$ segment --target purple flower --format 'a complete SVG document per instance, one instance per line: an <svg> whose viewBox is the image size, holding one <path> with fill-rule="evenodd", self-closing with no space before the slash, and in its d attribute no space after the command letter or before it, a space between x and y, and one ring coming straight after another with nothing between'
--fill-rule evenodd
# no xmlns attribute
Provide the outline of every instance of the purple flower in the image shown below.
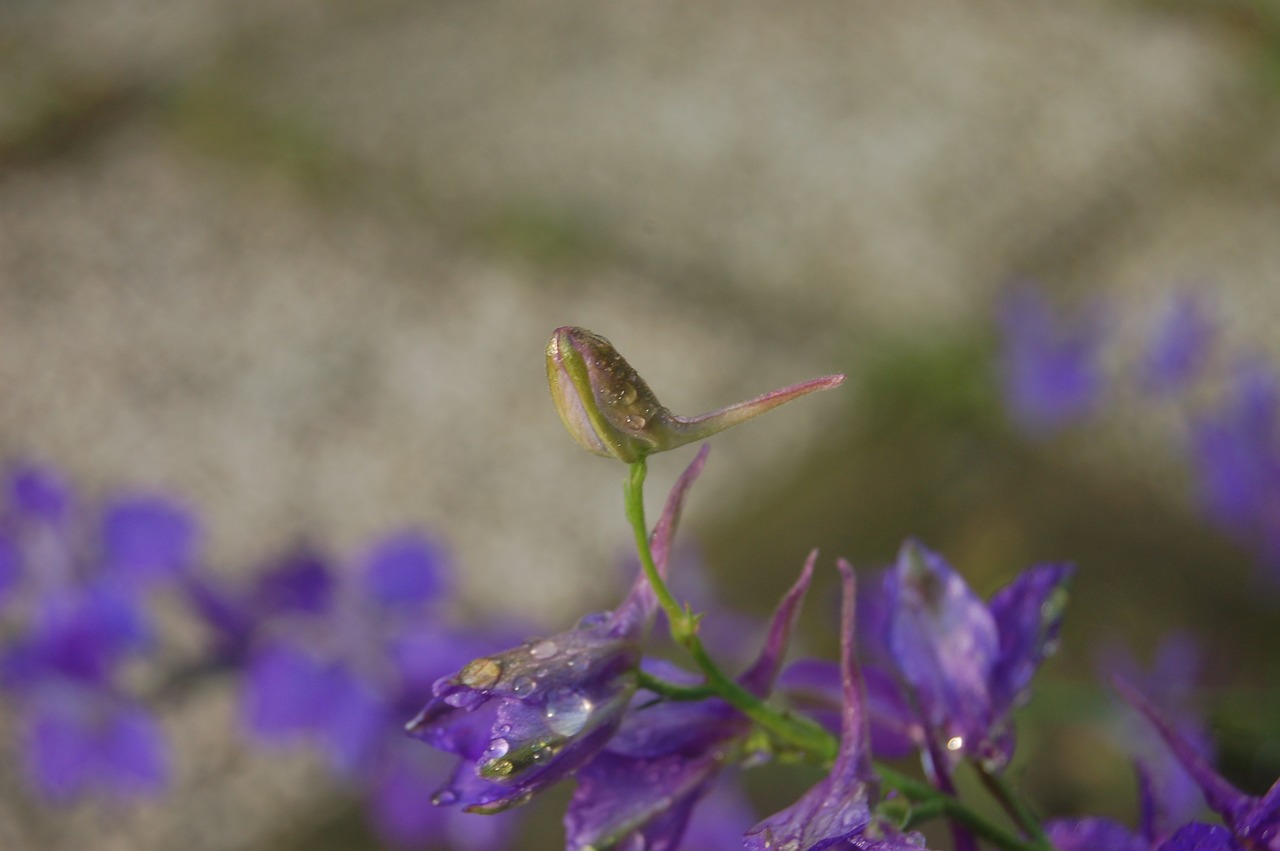
<svg viewBox="0 0 1280 851"><path fill-rule="evenodd" d="M28 774L42 793L58 801L90 794L123 797L158 793L168 784L169 760L165 737L153 715L141 707L95 689L66 684L41 689L32 700L27 712L23 754Z"/></svg>
<svg viewBox="0 0 1280 851"><path fill-rule="evenodd" d="M1261 362L1245 362L1237 368L1231 394L1216 412L1199 418L1192 426L1191 451L1202 503L1209 517L1247 545L1254 547L1275 570L1280 571L1280 387L1273 372Z"/></svg>
<svg viewBox="0 0 1280 851"><path fill-rule="evenodd" d="M886 599L892 613L888 626L888 648L930 734L931 756L939 768L963 754L974 755L995 767L1005 764L1012 752L1011 712L1026 699L1030 681L1042 660L1055 650L1072 567L1065 565L1043 565L1031 568L993 596L985 606L961 578L940 556L911 540L902 547L896 568L886 576Z"/></svg>
<svg viewBox="0 0 1280 851"><path fill-rule="evenodd" d="M749 719L720 699L683 702L657 702L647 695L627 717L608 746L578 772L578 787L565 815L567 848L573 851L636 844L651 851L673 851L678 848L696 805L708 793L725 764L736 756L752 727ZM772 688L813 572L817 552L811 553L796 583L779 603L759 657L740 678L740 684L758 697L765 697Z"/></svg>
<svg viewBox="0 0 1280 851"><path fill-rule="evenodd" d="M1170 300L1159 320L1156 331L1144 352L1141 363L1141 384L1151 392L1163 395L1179 392L1192 382L1204 364L1214 337L1214 329L1201 300L1191 295L1185 294Z"/></svg>
<svg viewBox="0 0 1280 851"><path fill-rule="evenodd" d="M1173 849L1200 849L1202 841L1205 849L1242 847L1251 851L1280 851L1280 778L1262 797L1253 797L1238 790L1218 774L1205 760L1194 744L1186 739L1143 695L1118 676L1112 682L1123 698L1149 721L1198 785L1206 802L1223 820L1236 844L1225 844L1221 833L1201 828L1178 831L1163 847Z"/></svg>
<svg viewBox="0 0 1280 851"><path fill-rule="evenodd" d="M744 847L752 851L772 849L791 851L815 851L827 848L858 848L882 851L915 851L923 846L917 835L903 836L892 827L872 817L871 804L875 783L870 762L870 748L865 697L859 668L854 651L855 589L852 567L842 560L837 563L843 578L843 614L841 632L841 665L844 700L839 751L828 775L789 807L762 821L744 835Z"/></svg>
<svg viewBox="0 0 1280 851"><path fill-rule="evenodd" d="M657 598L642 574L618 609L586 617L572 630L473 660L455 674L435 682L433 698L407 728L411 734L460 758L450 783L434 797L438 804L461 804L471 812L496 812L517 806L582 767L601 750L618 729L637 686L642 642L653 620ZM706 458L705 447L677 481L652 537L655 563L665 573L671 538L685 494L701 470Z"/></svg>
<svg viewBox="0 0 1280 851"><path fill-rule="evenodd" d="M1025 285L1008 294L1000 306L1000 322L1002 334L1003 387L1006 401L1018 422L1033 434L1048 434L1091 413L1102 393L1103 382L1099 361L1099 349L1103 334L1101 315L1096 307L1066 319L1057 317L1041 291Z"/></svg>
<svg viewBox="0 0 1280 851"><path fill-rule="evenodd" d="M4 603L0 650L0 685L17 706L24 737L23 754L28 777L42 793L61 798L92 794L124 796L158 792L167 779L167 753L162 731L154 718L129 698L121 668L154 648L148 592L194 565L197 527L193 516L174 502L154 496L121 497L108 502L97 516L78 505L60 475L33 464L12 469L3 485L4 504L0 505L0 602Z"/></svg>
<svg viewBox="0 0 1280 851"><path fill-rule="evenodd" d="M1109 819L1093 817L1075 819L1054 819L1045 824L1046 834L1056 851L1150 851L1151 844L1127 828Z"/></svg>

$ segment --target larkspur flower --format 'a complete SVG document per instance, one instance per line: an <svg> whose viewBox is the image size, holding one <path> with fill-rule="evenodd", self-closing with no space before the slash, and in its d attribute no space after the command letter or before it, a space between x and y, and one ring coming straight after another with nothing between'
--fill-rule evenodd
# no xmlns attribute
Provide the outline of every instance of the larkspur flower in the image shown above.
<svg viewBox="0 0 1280 851"><path fill-rule="evenodd" d="M654 851L673 851L678 848L695 807L710 790L727 763L738 756L752 727L751 721L723 700L654 702L654 697L641 693L638 706L629 713L610 743L578 772L578 785L565 816L568 851L603 851L607 849L636 847ZM738 681L742 686L757 697L766 697L775 680L813 573L816 551L808 559L797 581L778 605L759 656Z"/></svg>
<svg viewBox="0 0 1280 851"><path fill-rule="evenodd" d="M843 698L841 737L838 753L828 774L792 805L762 821L744 835L744 847L750 851L819 851L823 849L862 849L866 851L920 851L924 840L916 834L905 835L875 817L871 808L877 785L871 764L870 735L866 712L866 699L855 651L855 583L852 567L842 560L837 563L842 576L842 618L840 648Z"/></svg>
<svg viewBox="0 0 1280 851"><path fill-rule="evenodd" d="M663 451L699 441L806 394L841 385L844 375L831 375L776 390L753 399L691 418L677 416L661 405L644 380L605 338L581 328L566 326L555 330L546 349L547 374L555 407L571 436L583 447L597 455L617 458L631 464L654 452Z"/></svg>
<svg viewBox="0 0 1280 851"><path fill-rule="evenodd" d="M1041 290L1024 286L1010 292L1001 303L999 315L1002 338L1003 389L1006 401L1018 422L1034 435L1052 433L1092 412L1103 391L1103 379L1099 361L1099 350L1103 335L1101 315L1097 308L1091 308L1074 317L1057 317Z"/></svg>
<svg viewBox="0 0 1280 851"><path fill-rule="evenodd" d="M57 473L31 464L13 469L6 478L0 514L0 561L4 562L4 589L7 645L0 646L0 687L16 702L24 735L23 753L27 774L38 790L51 797L67 798L90 794L121 797L159 792L169 776L167 744L156 717L130 696L122 675L122 666L147 654L154 646L152 621L147 605L151 593L172 583L194 565L197 530L193 516L175 502L151 495L112 498L97 515L79 507L70 488Z"/></svg>
<svg viewBox="0 0 1280 851"><path fill-rule="evenodd" d="M518 805L573 773L595 756L616 732L637 688L642 642L652 623L657 602L648 580L641 574L622 603L615 610L585 617L573 630L528 642L504 652L474 659L458 672L435 682L433 699L407 727L411 734L459 758L452 780L434 797L438 804L458 804L473 812L498 812ZM652 536L653 555L660 572L665 574L673 535L684 496L706 461L705 447L677 481Z"/></svg>
<svg viewBox="0 0 1280 851"><path fill-rule="evenodd" d="M895 568L886 577L886 601L891 611L886 644L929 734L928 755L939 769L963 755L975 756L993 769L1005 765L1013 749L1012 711L1026 699L1031 678L1042 661L1055 649L1072 568L1058 563L1030 568L983 604L959 575L939 555L910 540L902 548Z"/></svg>

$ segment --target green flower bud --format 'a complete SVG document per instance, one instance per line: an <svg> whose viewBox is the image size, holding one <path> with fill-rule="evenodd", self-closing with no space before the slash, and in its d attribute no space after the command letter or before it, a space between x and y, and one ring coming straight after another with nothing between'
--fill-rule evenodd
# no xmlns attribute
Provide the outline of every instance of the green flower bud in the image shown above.
<svg viewBox="0 0 1280 851"><path fill-rule="evenodd" d="M841 385L844 375L827 376L776 390L754 399L691 418L677 417L659 402L647 384L605 338L581 328L566 326L555 330L546 349L548 378L555 407L567 429L578 443L595 454L634 463L653 452L671 449L705 438L805 394Z"/></svg>

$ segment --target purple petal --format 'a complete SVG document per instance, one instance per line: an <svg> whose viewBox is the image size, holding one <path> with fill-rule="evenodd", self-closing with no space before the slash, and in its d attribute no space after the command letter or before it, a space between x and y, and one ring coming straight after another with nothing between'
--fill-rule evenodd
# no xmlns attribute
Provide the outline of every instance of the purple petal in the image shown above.
<svg viewBox="0 0 1280 851"><path fill-rule="evenodd" d="M137 497L116 502L105 510L103 518L103 544L106 563L109 568L144 584L156 581L190 566L195 554L197 528L194 517L173 502L156 497Z"/></svg>
<svg viewBox="0 0 1280 851"><path fill-rule="evenodd" d="M818 553L816 549L809 554L800 576L778 605L772 619L765 643L757 660L739 679L740 684L758 697L765 697L772 688L788 646L791 633L798 618L802 601L809 587Z"/></svg>
<svg viewBox="0 0 1280 851"><path fill-rule="evenodd" d="M15 510L29 517L38 518L49 523L58 524L66 518L71 507L72 495L70 487L55 471L32 464L25 464L10 470L7 477L6 488L8 500Z"/></svg>
<svg viewBox="0 0 1280 851"><path fill-rule="evenodd" d="M1066 602L1066 585L1074 571L1070 565L1053 564L1034 567L1026 571L992 597L988 606L996 624L999 641L999 652L991 676L991 698L996 715L1007 714L1024 702L1031 679L1042 661L1055 651Z"/></svg>
<svg viewBox="0 0 1280 851"><path fill-rule="evenodd" d="M356 775L368 769L379 745L390 735L396 732L396 725L386 699L367 682L341 667L335 667L330 670L327 680L322 722L324 742L331 763L337 772L348 775Z"/></svg>
<svg viewBox="0 0 1280 851"><path fill-rule="evenodd" d="M683 847L700 851L739 851L742 847L741 835L747 825L754 824L757 818L742 793L735 784L728 784L722 781L713 785L711 790L698 803L685 829Z"/></svg>
<svg viewBox="0 0 1280 851"><path fill-rule="evenodd" d="M871 822L868 785L871 778L867 723L862 681L854 651L855 607L855 584L852 567L841 559L837 564L843 579L841 646L842 689L843 693L842 733L839 751L829 774L792 805L753 827L744 837L744 848L757 851L794 844L798 851L814 851L832 846L861 834Z"/></svg>
<svg viewBox="0 0 1280 851"><path fill-rule="evenodd" d="M1142 837L1120 824L1105 818L1088 817L1077 819L1056 819L1045 824L1045 831L1052 845L1058 851L1150 851L1150 846Z"/></svg>
<svg viewBox="0 0 1280 851"><path fill-rule="evenodd" d="M911 755L923 742L924 732L918 719L896 680L887 672L875 665L863 665L862 671L867 697L867 707L872 752L877 758L896 759ZM793 705L835 734L840 732L842 698L840 665L826 660L801 659L786 668L780 677L778 687Z"/></svg>
<svg viewBox="0 0 1280 851"><path fill-rule="evenodd" d="M1238 790L1221 777L1204 759L1193 744L1183 737L1175 727L1165 719L1145 697L1120 677L1113 677L1112 684L1123 698L1146 718L1158 732L1183 766L1199 786L1209 806L1229 824L1235 825L1248 813L1255 803L1253 799Z"/></svg>
<svg viewBox="0 0 1280 851"><path fill-rule="evenodd" d="M141 707L121 707L104 728L98 745L102 766L102 783L116 794L154 794L163 790L168 783L169 771L168 749L164 734L156 718Z"/></svg>
<svg viewBox="0 0 1280 851"><path fill-rule="evenodd" d="M92 791L99 791L117 796L152 794L162 790L168 779L167 748L162 731L153 716L140 707L117 703L107 695L92 690L60 687L45 690L34 699L29 714L24 757L29 774L42 794L61 801Z"/></svg>
<svg viewBox="0 0 1280 851"><path fill-rule="evenodd" d="M444 574L447 558L443 548L437 543L416 532L407 532L389 537L377 543L365 558L364 578L366 590L371 599L385 607L415 607L440 598L448 588Z"/></svg>
<svg viewBox="0 0 1280 851"><path fill-rule="evenodd" d="M334 595L335 579L327 560L318 554L304 549L291 554L267 571L258 579L253 595L255 605L263 615L293 612L320 614L329 610Z"/></svg>
<svg viewBox="0 0 1280 851"><path fill-rule="evenodd" d="M1001 304L1000 315L1003 343L1004 394L1013 414L1024 427L1035 433L1052 432L1090 413L1097 404L1103 385L1099 360L1102 326L1097 308L1077 316L1063 319L1055 316L1043 293L1029 286L1013 291Z"/></svg>
<svg viewBox="0 0 1280 851"><path fill-rule="evenodd" d="M241 706L242 716L250 731L262 741L285 741L317 729L324 719L323 711L326 701L331 699L330 689L331 681L327 666L315 657L288 644L279 643L262 648L251 661L245 676Z"/></svg>
<svg viewBox="0 0 1280 851"><path fill-rule="evenodd" d="M598 755L578 773L578 787L565 814L566 839L568 851L578 851L598 847L612 847L627 840L651 851L673 851L678 847L693 806L723 765L723 756L714 752L704 752L694 757L676 754L650 759L635 759L606 751Z"/></svg>
<svg viewBox="0 0 1280 851"><path fill-rule="evenodd" d="M1156 332L1143 355L1141 368L1143 385L1150 391L1159 394L1167 394L1179 392L1192 382L1204 364L1214 338L1214 327L1201 300L1188 293L1170 300L1160 318Z"/></svg>
<svg viewBox="0 0 1280 851"><path fill-rule="evenodd" d="M962 745L974 744L986 736L992 715L988 682L1000 651L996 624L989 610L952 568L941 557L910 540L902 548L892 579L893 617L890 633L890 647L902 676L914 690L923 717L942 739L960 738ZM960 751L949 743L948 752Z"/></svg>
<svg viewBox="0 0 1280 851"><path fill-rule="evenodd" d="M1180 828L1166 841L1159 846L1156 851L1246 851L1245 847L1236 841L1230 831L1220 825L1211 825L1203 823L1190 823Z"/></svg>
<svg viewBox="0 0 1280 851"><path fill-rule="evenodd" d="M21 559L18 549L6 535L0 532L0 611L2 611L7 602L15 593L22 579Z"/></svg>

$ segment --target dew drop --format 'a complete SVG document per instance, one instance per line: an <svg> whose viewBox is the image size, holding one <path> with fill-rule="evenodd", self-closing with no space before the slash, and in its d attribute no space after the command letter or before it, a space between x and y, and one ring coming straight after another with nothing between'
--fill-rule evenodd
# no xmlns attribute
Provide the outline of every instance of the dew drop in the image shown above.
<svg viewBox="0 0 1280 851"><path fill-rule="evenodd" d="M434 794L431 799L431 803L435 806L446 806L455 803L458 799L458 793L452 789L442 789Z"/></svg>
<svg viewBox="0 0 1280 851"><path fill-rule="evenodd" d="M459 674L458 681L463 685L476 689L487 689L492 687L500 678L502 671L502 665L492 658L481 658L468 663Z"/></svg>
<svg viewBox="0 0 1280 851"><path fill-rule="evenodd" d="M567 737L579 733L585 726L594 708L592 701L580 694L567 690L551 696L546 706L545 717L551 730L559 735Z"/></svg>
<svg viewBox="0 0 1280 851"><path fill-rule="evenodd" d="M482 764L480 770L481 776L488 778L495 777L504 777L510 775L513 771L515 766L510 760L504 759L495 759Z"/></svg>
<svg viewBox="0 0 1280 851"><path fill-rule="evenodd" d="M512 684L512 692L517 696L525 696L533 692L537 686L537 682L531 677L525 676L521 676L516 678Z"/></svg>
<svg viewBox="0 0 1280 851"><path fill-rule="evenodd" d="M623 405L630 405L636 401L638 397L638 392L635 386L631 384L627 384L619 390L618 399L619 403Z"/></svg>
<svg viewBox="0 0 1280 851"><path fill-rule="evenodd" d="M508 753L510 745L508 741L504 738L499 737L490 741L489 746L485 752L484 757L489 760L496 760L502 758Z"/></svg>
<svg viewBox="0 0 1280 851"><path fill-rule="evenodd" d="M493 731L500 736L504 736L511 732L512 727L508 724L502 724L497 726Z"/></svg>
<svg viewBox="0 0 1280 851"><path fill-rule="evenodd" d="M647 422L645 417L637 415L627 415L624 420L626 426L633 429L640 429L644 428Z"/></svg>
<svg viewBox="0 0 1280 851"><path fill-rule="evenodd" d="M946 743L947 750L952 751L959 751L964 745L964 741L962 737L958 736L952 736Z"/></svg>
<svg viewBox="0 0 1280 851"><path fill-rule="evenodd" d="M542 640L532 645L529 652L532 657L539 660L546 660L555 656L560 651L555 642L551 640Z"/></svg>

